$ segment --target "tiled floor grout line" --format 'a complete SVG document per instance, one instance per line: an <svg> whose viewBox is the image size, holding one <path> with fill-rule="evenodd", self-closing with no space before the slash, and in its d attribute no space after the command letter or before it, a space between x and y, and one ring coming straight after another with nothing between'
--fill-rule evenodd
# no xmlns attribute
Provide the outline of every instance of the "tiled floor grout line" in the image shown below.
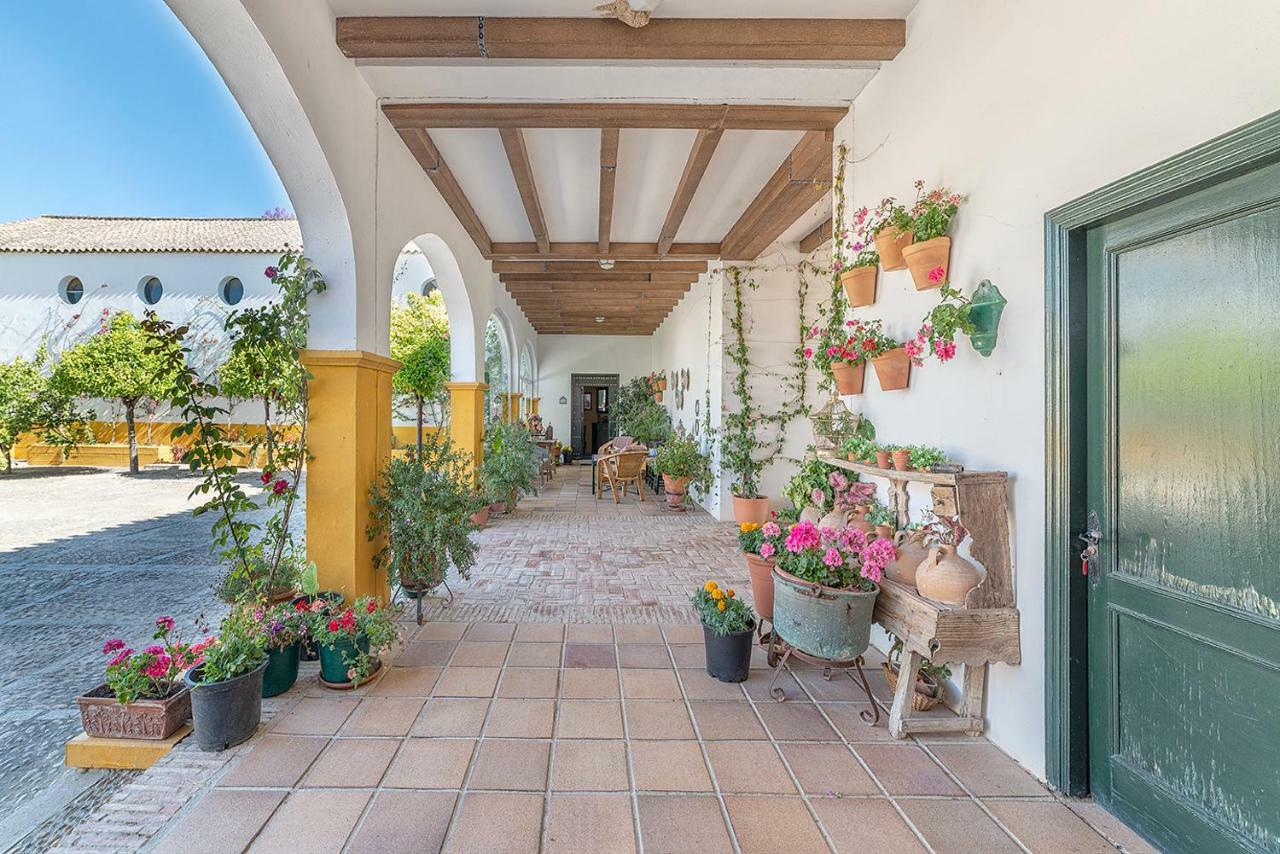
<svg viewBox="0 0 1280 854"><path fill-rule="evenodd" d="M467 769L459 789L446 831L441 841L440 850L442 854L448 850L457 827L471 778L477 765L485 731L497 697L498 686L502 675L500 670L480 731L475 741ZM431 689L427 703L436 698L436 689L456 656L466 635L470 633L475 623L466 623L462 634L458 637L455 645ZM506 655L509 656L510 646Z"/></svg>
<svg viewBox="0 0 1280 854"><path fill-rule="evenodd" d="M555 693L553 704L553 716L549 750L547 774L544 792L544 805L541 831L539 836L540 844L539 851L546 851L548 843L552 784L555 760L559 741L559 724L562 698L567 660L568 634L568 625L563 623L561 631L560 665L556 670L557 675ZM506 674L501 674L498 685L502 685L502 677ZM514 648L515 633L510 648ZM499 689L495 686L495 695ZM511 657L509 649L507 658ZM518 624L515 632L519 632Z"/></svg>
<svg viewBox="0 0 1280 854"><path fill-rule="evenodd" d="M636 842L636 850L638 854L644 854L644 842L640 820L633 754L629 726L629 717L625 689L622 676L621 651L615 626L613 630L614 637L615 667L618 683L620 711L622 717L623 735L627 764L627 769L633 820L633 831ZM659 628L659 636L663 638L664 649L668 649L665 642L665 637Z"/></svg>
<svg viewBox="0 0 1280 854"><path fill-rule="evenodd" d="M940 767L943 771L974 803L983 812L1027 854L1033 854L1030 848L987 807L957 775L953 773L924 741L915 741L920 749L928 755L933 762Z"/></svg>
<svg viewBox="0 0 1280 854"><path fill-rule="evenodd" d="M684 702L686 712L690 719L692 728L717 799L735 854L742 854L742 849L728 811L726 803L710 760L709 753L701 733L701 729L693 713L689 696L685 690L682 676L664 628L660 627L667 653L672 665L680 694Z"/></svg>

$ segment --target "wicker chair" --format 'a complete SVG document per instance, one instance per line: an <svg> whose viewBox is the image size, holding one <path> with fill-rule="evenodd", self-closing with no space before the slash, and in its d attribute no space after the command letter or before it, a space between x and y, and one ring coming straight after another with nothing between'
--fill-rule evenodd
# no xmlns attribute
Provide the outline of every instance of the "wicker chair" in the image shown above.
<svg viewBox="0 0 1280 854"><path fill-rule="evenodd" d="M622 452L601 458L598 463L598 470L603 481L609 486L616 504L620 502L629 483L635 484L640 501L644 501L643 477L648 458L647 450ZM603 491L603 485L596 492L597 501L601 498Z"/></svg>

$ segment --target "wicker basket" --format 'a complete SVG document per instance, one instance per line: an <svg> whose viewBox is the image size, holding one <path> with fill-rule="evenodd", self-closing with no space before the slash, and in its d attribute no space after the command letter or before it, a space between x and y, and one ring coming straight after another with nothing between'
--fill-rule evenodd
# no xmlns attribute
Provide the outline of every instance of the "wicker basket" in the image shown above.
<svg viewBox="0 0 1280 854"><path fill-rule="evenodd" d="M927 711L933 708L941 702L943 694L943 684L939 682L937 696L932 697L917 690L913 692L912 706L915 711ZM885 661L882 665L885 676L891 691L896 694L898 682L898 674L889 662Z"/></svg>

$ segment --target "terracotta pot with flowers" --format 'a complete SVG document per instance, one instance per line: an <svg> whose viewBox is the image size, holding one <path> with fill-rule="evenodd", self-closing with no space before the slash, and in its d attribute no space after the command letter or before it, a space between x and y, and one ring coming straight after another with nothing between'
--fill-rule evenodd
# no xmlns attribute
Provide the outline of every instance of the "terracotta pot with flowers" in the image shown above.
<svg viewBox="0 0 1280 854"><path fill-rule="evenodd" d="M707 581L691 599L700 616L704 632L704 647L707 673L719 681L733 683L746 681L749 673L753 632L757 625L750 607L737 598L733 588L722 588L714 581Z"/></svg>
<svg viewBox="0 0 1280 854"><path fill-rule="evenodd" d="M878 209L882 214L870 232L883 269L887 272L906 268L906 263L903 256L903 249L912 243L914 236L911 214L891 196L883 199Z"/></svg>
<svg viewBox="0 0 1280 854"><path fill-rule="evenodd" d="M327 687L338 689L358 687L374 675L381 666L381 654L391 648L399 639L399 632L394 622L391 609L383 606L373 597L362 597L345 610L330 614L313 612L309 629L319 650L321 667L320 682Z"/></svg>
<svg viewBox="0 0 1280 854"><path fill-rule="evenodd" d="M104 683L76 698L84 732L91 737L160 740L168 738L191 718L191 694L181 678L183 671L197 663L212 638L189 645L173 634L174 619L166 615L156 620L151 644L139 652L127 646L123 639L110 639L103 644L102 653L111 656L106 667Z"/></svg>
<svg viewBox="0 0 1280 854"><path fill-rule="evenodd" d="M863 393L867 352L863 344L872 331L878 329L879 321L864 322L851 318L835 329L824 329L816 325L811 328L806 339L815 343L804 348L804 357L814 360L819 369L826 368L831 374L838 395L855 395Z"/></svg>
<svg viewBox="0 0 1280 854"><path fill-rule="evenodd" d="M951 241L946 233L962 199L959 195L943 186L924 192L924 181L916 181L917 201L911 212L914 232L914 242L902 250L903 258L911 273L917 291L942 287L948 280L949 257Z"/></svg>
<svg viewBox="0 0 1280 854"><path fill-rule="evenodd" d="M666 500L669 508L682 508L689 500L688 488L692 484L703 497L709 493L713 478L710 455L704 451L695 437L681 430L659 448L653 460L654 471L663 477Z"/></svg>
<svg viewBox="0 0 1280 854"><path fill-rule="evenodd" d="M782 528L774 518L764 523L744 522L739 527L738 541L748 566L753 602L756 612L761 619L772 622L773 616L773 588L772 573L775 563L774 558L783 541Z"/></svg>
<svg viewBox="0 0 1280 854"><path fill-rule="evenodd" d="M864 206L855 213L853 241L848 246L853 255L852 259L841 271L841 283L850 307L856 308L875 304L878 269L880 257L874 246L874 234L884 217L881 207L873 212ZM843 259L837 258L834 263L840 265Z"/></svg>
<svg viewBox="0 0 1280 854"><path fill-rule="evenodd" d="M893 541L896 523L896 515L891 508L877 501L873 501L870 505L866 516L867 522L873 526L874 535L878 538Z"/></svg>
<svg viewBox="0 0 1280 854"><path fill-rule="evenodd" d="M911 366L923 364L918 354L914 355L902 344L895 339L883 333L879 319L860 324L857 337L857 348L865 360L870 361L875 371L878 382L882 391L905 390L909 385Z"/></svg>

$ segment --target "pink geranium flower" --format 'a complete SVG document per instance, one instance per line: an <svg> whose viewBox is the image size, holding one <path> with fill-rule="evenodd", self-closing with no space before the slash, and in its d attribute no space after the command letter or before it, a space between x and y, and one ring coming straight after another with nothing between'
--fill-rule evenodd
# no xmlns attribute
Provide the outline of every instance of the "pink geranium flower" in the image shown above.
<svg viewBox="0 0 1280 854"><path fill-rule="evenodd" d="M767 559L771 558L775 553L775 548L773 544L768 542L763 542L760 547L760 557Z"/></svg>
<svg viewBox="0 0 1280 854"><path fill-rule="evenodd" d="M781 534L781 530L778 524L772 520L764 524L761 529L764 536L773 538Z"/></svg>
<svg viewBox="0 0 1280 854"><path fill-rule="evenodd" d="M105 654L117 652L125 647L125 642L121 639L110 639L103 644L102 652Z"/></svg>
<svg viewBox="0 0 1280 854"><path fill-rule="evenodd" d="M270 279L274 279L278 274L278 268L274 266L268 266L264 271L265 276Z"/></svg>
<svg viewBox="0 0 1280 854"><path fill-rule="evenodd" d="M168 615L157 618L156 623L157 628L159 628L167 632L173 630L175 623L174 618Z"/></svg>
<svg viewBox="0 0 1280 854"><path fill-rule="evenodd" d="M939 266L931 270L928 275L930 282L936 284L940 283L945 279L946 273L943 267Z"/></svg>
<svg viewBox="0 0 1280 854"><path fill-rule="evenodd" d="M838 549L833 546L828 548L823 556L823 563L830 567L840 567L844 562L843 557Z"/></svg>

